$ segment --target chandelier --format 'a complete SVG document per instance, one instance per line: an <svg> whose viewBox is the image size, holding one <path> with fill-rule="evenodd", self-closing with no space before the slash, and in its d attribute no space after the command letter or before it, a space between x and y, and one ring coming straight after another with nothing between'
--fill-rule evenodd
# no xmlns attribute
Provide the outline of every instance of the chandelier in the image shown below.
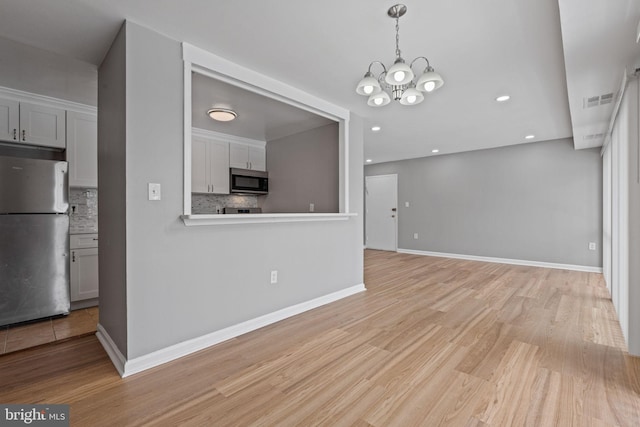
<svg viewBox="0 0 640 427"><path fill-rule="evenodd" d="M389 104L392 98L404 105L415 105L421 103L424 99L423 92L429 93L441 87L444 82L442 78L431 66L427 58L423 56L417 57L408 66L403 60L399 46L399 18L406 13L407 7L402 4L396 4L387 11L388 16L396 20L396 58L394 63L388 70L381 61L372 61L367 72L357 85L356 92L361 95L368 96L367 105L374 107L380 107ZM426 66L418 79L414 81L415 76L412 67L419 60L426 60ZM377 77L371 71L374 64L379 64L383 70Z"/></svg>

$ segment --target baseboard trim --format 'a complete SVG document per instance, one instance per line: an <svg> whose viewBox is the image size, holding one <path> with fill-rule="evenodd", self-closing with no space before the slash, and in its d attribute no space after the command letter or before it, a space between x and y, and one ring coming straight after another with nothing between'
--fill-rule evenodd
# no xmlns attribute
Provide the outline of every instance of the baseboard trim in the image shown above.
<svg viewBox="0 0 640 427"><path fill-rule="evenodd" d="M105 349L123 378L171 361L241 335L282 320L355 294L366 290L365 284L360 284L339 291L282 309L208 334L203 336L188 340L136 358L123 362L122 372L117 364L122 361L116 356L121 354L115 349L115 359L112 355L113 349L108 348L102 340ZM109 345L115 347L112 341L108 338ZM98 332L109 336L103 330Z"/></svg>
<svg viewBox="0 0 640 427"><path fill-rule="evenodd" d="M96 336L114 365L121 377L124 377L126 362L126 358L122 354L111 338L110 336L101 324L97 324L97 329Z"/></svg>
<svg viewBox="0 0 640 427"><path fill-rule="evenodd" d="M585 272L602 273L603 271L602 267L583 266L579 265L552 263L535 261L490 257L469 255L445 253L405 249L398 249L397 252L401 253L426 256L440 257L458 259L496 263L516 265L561 269Z"/></svg>

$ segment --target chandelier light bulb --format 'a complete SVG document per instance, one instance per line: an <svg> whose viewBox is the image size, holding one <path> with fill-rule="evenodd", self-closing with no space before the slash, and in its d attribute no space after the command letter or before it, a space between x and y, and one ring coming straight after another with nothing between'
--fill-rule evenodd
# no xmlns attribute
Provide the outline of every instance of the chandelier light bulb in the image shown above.
<svg viewBox="0 0 640 427"><path fill-rule="evenodd" d="M402 82L405 78L405 72L403 71L396 71L393 76L395 81L398 82Z"/></svg>
<svg viewBox="0 0 640 427"><path fill-rule="evenodd" d="M373 93L373 86L369 85L365 86L364 85L363 92L368 95L369 95Z"/></svg>
<svg viewBox="0 0 640 427"><path fill-rule="evenodd" d="M424 95L415 88L411 87L404 90L400 99L400 103L403 105L416 105L424 101Z"/></svg>
<svg viewBox="0 0 640 427"><path fill-rule="evenodd" d="M376 105L381 105L383 103L383 99L381 98L377 98L373 100Z"/></svg>
<svg viewBox="0 0 640 427"><path fill-rule="evenodd" d="M435 82L431 81L429 81L425 83L424 86L425 91L430 92L434 90L436 85Z"/></svg>

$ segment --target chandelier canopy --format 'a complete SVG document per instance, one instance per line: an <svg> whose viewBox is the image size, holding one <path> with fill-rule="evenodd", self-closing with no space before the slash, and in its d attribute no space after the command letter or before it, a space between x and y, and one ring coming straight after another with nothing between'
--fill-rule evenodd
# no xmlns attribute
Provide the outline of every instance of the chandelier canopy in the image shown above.
<svg viewBox="0 0 640 427"><path fill-rule="evenodd" d="M445 83L442 78L433 68L426 57L422 56L415 58L408 66L403 60L399 46L399 18L406 13L407 7L402 4L396 4L387 11L388 16L396 20L396 60L388 70L382 62L378 61L371 62L367 71L356 87L356 92L361 95L369 97L367 102L369 106L376 107L387 105L391 101L391 97L403 105L415 105L421 103L424 99L423 93L428 93L438 89ZM420 60L424 60L427 64L419 78L415 79L415 75L412 69L413 65ZM376 77L371 70L374 64L379 64L384 70Z"/></svg>

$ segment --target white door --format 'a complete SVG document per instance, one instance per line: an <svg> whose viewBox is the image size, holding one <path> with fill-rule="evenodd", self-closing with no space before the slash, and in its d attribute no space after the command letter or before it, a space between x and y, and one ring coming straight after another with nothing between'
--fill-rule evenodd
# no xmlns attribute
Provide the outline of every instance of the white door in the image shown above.
<svg viewBox="0 0 640 427"><path fill-rule="evenodd" d="M366 227L366 244L367 248L372 249L395 251L397 250L397 175L392 175L370 176L365 177Z"/></svg>

